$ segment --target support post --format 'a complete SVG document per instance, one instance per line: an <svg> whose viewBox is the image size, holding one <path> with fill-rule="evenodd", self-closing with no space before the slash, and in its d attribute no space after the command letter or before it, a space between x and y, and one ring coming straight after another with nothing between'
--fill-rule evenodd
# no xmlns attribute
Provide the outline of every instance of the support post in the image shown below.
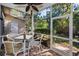
<svg viewBox="0 0 79 59"><path fill-rule="evenodd" d="M69 38L70 50L70 56L74 55L73 54L72 52L73 48L73 4L71 4L70 16L69 21Z"/></svg>
<svg viewBox="0 0 79 59"><path fill-rule="evenodd" d="M32 34L34 37L34 15L32 11L32 17L31 15L32 19Z"/></svg>
<svg viewBox="0 0 79 59"><path fill-rule="evenodd" d="M50 49L52 49L52 44L53 46L52 42L53 44L53 26L52 15L52 6L49 8L51 8L50 11Z"/></svg>

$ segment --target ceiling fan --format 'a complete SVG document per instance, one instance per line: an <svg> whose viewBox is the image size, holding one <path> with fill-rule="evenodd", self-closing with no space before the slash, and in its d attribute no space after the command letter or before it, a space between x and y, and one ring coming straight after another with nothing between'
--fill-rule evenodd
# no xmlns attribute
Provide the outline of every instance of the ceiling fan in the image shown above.
<svg viewBox="0 0 79 59"><path fill-rule="evenodd" d="M37 7L35 6L37 5L41 5L43 3L15 3L13 4L19 5L23 5L27 4L26 9L25 8L26 12L30 10L30 8L31 8L36 11L39 11Z"/></svg>
<svg viewBox="0 0 79 59"><path fill-rule="evenodd" d="M37 7L35 6L43 4L41 3L15 3L13 4L20 5L26 5L27 4L26 8L25 9L26 12L27 12L32 8L30 16L31 14L32 16L32 11L34 10L38 12L39 11ZM26 16L26 15L25 13L24 19Z"/></svg>

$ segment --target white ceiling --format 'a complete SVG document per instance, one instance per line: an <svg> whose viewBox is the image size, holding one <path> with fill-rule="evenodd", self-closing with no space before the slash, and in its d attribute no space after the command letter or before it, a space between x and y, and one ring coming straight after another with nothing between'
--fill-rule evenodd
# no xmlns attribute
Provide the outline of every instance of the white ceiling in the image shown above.
<svg viewBox="0 0 79 59"><path fill-rule="evenodd" d="M25 12L25 7L26 9L27 4L21 5L17 5L10 3L2 3L2 5L12 8L18 9L19 10ZM39 10L39 11L48 7L52 5L51 3L46 3L36 6ZM27 12L30 13L30 10ZM36 13L36 11L33 12Z"/></svg>

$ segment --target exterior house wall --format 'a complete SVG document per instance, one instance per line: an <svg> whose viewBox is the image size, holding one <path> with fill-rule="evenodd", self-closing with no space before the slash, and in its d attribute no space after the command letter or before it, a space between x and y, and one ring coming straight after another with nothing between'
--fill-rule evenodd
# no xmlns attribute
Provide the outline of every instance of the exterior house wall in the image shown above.
<svg viewBox="0 0 79 59"><path fill-rule="evenodd" d="M4 21L2 15L1 4L0 7L0 36L3 35L4 33ZM2 42L2 38L0 37L0 47L1 49Z"/></svg>
<svg viewBox="0 0 79 59"><path fill-rule="evenodd" d="M0 20L0 35L1 36L1 18ZM2 40L0 36L0 48L1 48Z"/></svg>
<svg viewBox="0 0 79 59"><path fill-rule="evenodd" d="M7 8L4 8L4 13L9 14L7 15L6 16L4 21L5 23L4 22L5 26L5 33L7 34L11 32L11 23L13 22L18 23L18 33L21 33L26 30L25 25L24 23L26 22L20 19L16 19L16 17L11 15L11 11L10 13L11 9Z"/></svg>
<svg viewBox="0 0 79 59"><path fill-rule="evenodd" d="M17 19L16 19L12 17L7 15L5 18L5 32L6 34L11 33L11 23L14 22L17 24L18 24L18 33L25 31L25 26L24 21Z"/></svg>
<svg viewBox="0 0 79 59"><path fill-rule="evenodd" d="M1 5L0 7L0 37L1 35ZM2 41L1 43L1 37L0 40L0 48L1 46Z"/></svg>

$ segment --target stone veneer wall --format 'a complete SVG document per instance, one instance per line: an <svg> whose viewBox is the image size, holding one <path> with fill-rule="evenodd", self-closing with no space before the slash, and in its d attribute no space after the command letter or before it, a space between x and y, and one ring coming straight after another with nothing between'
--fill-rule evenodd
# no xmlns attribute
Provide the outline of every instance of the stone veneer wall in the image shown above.
<svg viewBox="0 0 79 59"><path fill-rule="evenodd" d="M21 31L21 34L24 30L25 32L25 22L22 20L16 19L10 16L6 16L5 21L5 32L6 34L11 33L11 23L14 22L18 24L18 33L20 33Z"/></svg>
<svg viewBox="0 0 79 59"><path fill-rule="evenodd" d="M18 19L14 18L16 17L11 16L10 13L11 9L7 8L4 8L4 12L7 14L10 14L8 15L6 15L5 20L5 33L7 34L11 32L11 28L10 30L11 26L11 24L10 26L11 22L15 22L18 23L18 30L19 28L18 33L22 32L26 30L25 26L24 22L25 24L25 21ZM27 17L27 19L28 19L28 18Z"/></svg>

